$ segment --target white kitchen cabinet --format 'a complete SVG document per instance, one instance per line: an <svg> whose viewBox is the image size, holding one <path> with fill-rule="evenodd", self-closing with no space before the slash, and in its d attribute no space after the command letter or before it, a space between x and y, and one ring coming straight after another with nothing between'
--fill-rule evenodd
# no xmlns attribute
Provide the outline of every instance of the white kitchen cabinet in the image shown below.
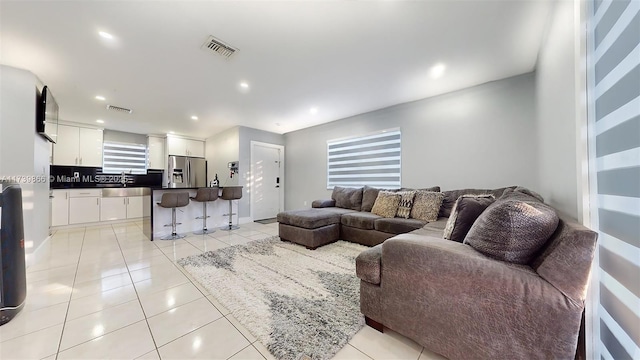
<svg viewBox="0 0 640 360"><path fill-rule="evenodd" d="M100 214L100 221L122 220L127 218L127 197L106 197L101 199Z"/></svg>
<svg viewBox="0 0 640 360"><path fill-rule="evenodd" d="M100 197L79 197L73 198L72 196L69 200L69 224L80 224L100 221Z"/></svg>
<svg viewBox="0 0 640 360"><path fill-rule="evenodd" d="M56 143L53 147L53 165L82 166L102 167L102 162L103 130L99 129L80 128L74 126L58 125L58 135L56 139Z"/></svg>
<svg viewBox="0 0 640 360"><path fill-rule="evenodd" d="M150 201L149 196L132 196L127 198L127 214L126 218L130 219L135 218L139 218L143 216L143 211L144 201Z"/></svg>
<svg viewBox="0 0 640 360"><path fill-rule="evenodd" d="M149 162L148 167L150 169L158 169L163 170L167 164L167 159L165 155L165 138L158 137L152 136L148 136L148 158Z"/></svg>
<svg viewBox="0 0 640 360"><path fill-rule="evenodd" d="M187 139L182 138L173 136L167 136L167 151L168 155L188 156L199 157L204 157L205 150L203 141Z"/></svg>
<svg viewBox="0 0 640 360"><path fill-rule="evenodd" d="M52 190L51 193L52 198L51 201L51 226L60 226L69 224L69 190Z"/></svg>
<svg viewBox="0 0 640 360"><path fill-rule="evenodd" d="M203 141L195 140L191 140L187 139L186 142L186 148L187 156L200 157L205 157L205 148L204 143Z"/></svg>

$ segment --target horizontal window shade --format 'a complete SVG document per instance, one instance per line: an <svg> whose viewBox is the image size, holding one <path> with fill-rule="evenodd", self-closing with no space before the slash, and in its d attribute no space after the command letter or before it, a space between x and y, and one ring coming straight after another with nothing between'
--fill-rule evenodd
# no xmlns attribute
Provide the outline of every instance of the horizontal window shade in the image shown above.
<svg viewBox="0 0 640 360"><path fill-rule="evenodd" d="M598 358L631 359L640 353L640 283L636 277L640 268L640 2L633 0L608 0L601 3L592 1L592 13L589 26L590 54L588 95L593 108L589 120L590 130L589 141L595 144L595 151L590 160L591 181L596 182L591 195L592 213L599 232L598 283L594 290L598 295L599 306L596 305L600 340L596 347Z"/></svg>
<svg viewBox="0 0 640 360"><path fill-rule="evenodd" d="M327 188L331 190L334 186L357 187L367 185L380 187L399 188L401 184L401 134L399 130L390 130L376 134L337 140L331 140L327 142Z"/></svg>
<svg viewBox="0 0 640 360"><path fill-rule="evenodd" d="M111 142L105 142L103 146L103 173L112 174L118 174L123 172L133 174L146 174L147 164L147 149L146 145L138 144L130 144Z"/></svg>

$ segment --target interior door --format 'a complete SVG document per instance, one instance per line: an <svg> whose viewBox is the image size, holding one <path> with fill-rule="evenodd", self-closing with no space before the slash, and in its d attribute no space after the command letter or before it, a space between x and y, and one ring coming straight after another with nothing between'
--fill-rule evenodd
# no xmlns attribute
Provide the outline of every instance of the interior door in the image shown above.
<svg viewBox="0 0 640 360"><path fill-rule="evenodd" d="M254 208L253 213L254 220L260 220L274 218L281 209L282 205L280 203L282 187L282 181L280 171L282 154L279 148L256 144L254 144L252 155L252 175L253 179L252 200Z"/></svg>

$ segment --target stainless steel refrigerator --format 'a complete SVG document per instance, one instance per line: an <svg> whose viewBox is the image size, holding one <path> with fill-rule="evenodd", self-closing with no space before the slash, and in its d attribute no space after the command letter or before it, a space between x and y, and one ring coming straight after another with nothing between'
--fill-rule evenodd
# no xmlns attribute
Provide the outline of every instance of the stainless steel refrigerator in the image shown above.
<svg viewBox="0 0 640 360"><path fill-rule="evenodd" d="M168 187L173 188L182 188L205 187L207 186L207 164L206 160L202 158L198 158L182 156L177 156L171 155L168 159Z"/></svg>

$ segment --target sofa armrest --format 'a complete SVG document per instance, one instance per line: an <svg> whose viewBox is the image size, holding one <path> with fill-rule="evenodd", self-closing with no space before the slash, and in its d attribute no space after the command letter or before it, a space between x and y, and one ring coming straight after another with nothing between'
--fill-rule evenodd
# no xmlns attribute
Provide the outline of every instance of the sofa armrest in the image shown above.
<svg viewBox="0 0 640 360"><path fill-rule="evenodd" d="M363 281L376 285L380 284L381 274L382 243L378 245L368 249L359 254L356 259L356 275Z"/></svg>
<svg viewBox="0 0 640 360"><path fill-rule="evenodd" d="M314 200L312 203L312 208L319 208L334 207L336 203L335 200L330 199L328 200Z"/></svg>

